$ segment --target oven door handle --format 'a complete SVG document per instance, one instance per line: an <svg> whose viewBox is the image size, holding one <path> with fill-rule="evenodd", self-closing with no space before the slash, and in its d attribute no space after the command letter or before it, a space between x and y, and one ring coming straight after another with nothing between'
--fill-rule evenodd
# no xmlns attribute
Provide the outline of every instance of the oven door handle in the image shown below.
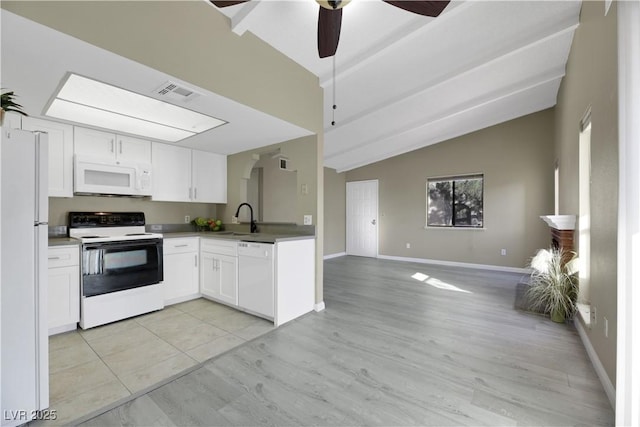
<svg viewBox="0 0 640 427"><path fill-rule="evenodd" d="M101 249L114 248L135 247L148 246L153 246L162 245L162 239L144 239L140 240L129 240L121 241L103 242L87 243L83 244L83 250Z"/></svg>

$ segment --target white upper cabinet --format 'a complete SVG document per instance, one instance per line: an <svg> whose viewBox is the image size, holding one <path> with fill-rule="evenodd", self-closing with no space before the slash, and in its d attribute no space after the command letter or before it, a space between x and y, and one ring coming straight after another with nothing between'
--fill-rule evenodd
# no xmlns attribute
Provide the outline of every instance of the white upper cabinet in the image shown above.
<svg viewBox="0 0 640 427"><path fill-rule="evenodd" d="M48 133L48 138L49 194L50 197L73 197L73 171L74 131L73 126L61 123L30 117L22 117L22 129L32 131L42 131Z"/></svg>
<svg viewBox="0 0 640 427"><path fill-rule="evenodd" d="M117 135L117 142L116 146L117 152L117 159L121 161L144 163L151 164L151 142L149 141L127 136Z"/></svg>
<svg viewBox="0 0 640 427"><path fill-rule="evenodd" d="M153 143L152 168L152 176L153 182L152 199L160 201L179 201L186 202L191 201L190 195L191 173L191 150L186 148L159 143Z"/></svg>
<svg viewBox="0 0 640 427"><path fill-rule="evenodd" d="M226 203L227 199L227 187L226 183L227 171L227 161L226 156L214 153L192 150L192 199L194 202L209 203Z"/></svg>
<svg viewBox="0 0 640 427"><path fill-rule="evenodd" d="M2 126L6 128L15 129L21 129L21 121L23 116L19 113L8 111L10 112L5 112Z"/></svg>
<svg viewBox="0 0 640 427"><path fill-rule="evenodd" d="M151 163L151 142L149 141L102 131L75 126L75 154L89 156L106 160L139 163Z"/></svg>
<svg viewBox="0 0 640 427"><path fill-rule="evenodd" d="M153 190L152 199L160 201L176 201L206 203L226 203L227 175L227 163L225 155L188 149L167 144L154 142L152 146Z"/></svg>

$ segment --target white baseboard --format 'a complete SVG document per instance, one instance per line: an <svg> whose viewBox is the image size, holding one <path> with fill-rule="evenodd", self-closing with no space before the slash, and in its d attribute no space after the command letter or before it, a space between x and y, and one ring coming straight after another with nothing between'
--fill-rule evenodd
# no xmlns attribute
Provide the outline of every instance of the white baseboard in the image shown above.
<svg viewBox="0 0 640 427"><path fill-rule="evenodd" d="M48 334L50 336L70 331L76 330L77 328L77 323L71 323L73 324L69 324L56 327L52 328L49 329Z"/></svg>
<svg viewBox="0 0 640 427"><path fill-rule="evenodd" d="M531 270L527 268L521 268L501 266L469 263L447 261L417 258L403 257L384 255L378 255L378 258L382 259L409 262L440 265L447 266L478 269L526 274L530 274Z"/></svg>
<svg viewBox="0 0 640 427"><path fill-rule="evenodd" d="M326 260L339 257L345 256L347 255L346 252L339 252L341 253L336 253L332 254L324 255L323 259Z"/></svg>
<svg viewBox="0 0 640 427"><path fill-rule="evenodd" d="M616 394L615 389L590 341L578 315L574 319L574 324L578 332L589 357L600 380L604 388L606 394L609 399L611 405L615 410Z"/></svg>
<svg viewBox="0 0 640 427"><path fill-rule="evenodd" d="M322 302L314 304L314 311L319 312L324 310L325 308L325 304L323 300Z"/></svg>

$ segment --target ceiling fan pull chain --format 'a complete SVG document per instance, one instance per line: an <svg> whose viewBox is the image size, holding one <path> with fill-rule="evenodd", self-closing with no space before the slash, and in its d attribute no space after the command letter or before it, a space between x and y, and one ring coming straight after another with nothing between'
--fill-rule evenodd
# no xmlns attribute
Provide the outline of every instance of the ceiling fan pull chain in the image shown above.
<svg viewBox="0 0 640 427"><path fill-rule="evenodd" d="M336 57L334 54L333 59L333 85L332 83L333 89L333 97L332 116L332 120L331 125L335 127L335 111L337 107L336 104L336 77L335 79L336 71Z"/></svg>

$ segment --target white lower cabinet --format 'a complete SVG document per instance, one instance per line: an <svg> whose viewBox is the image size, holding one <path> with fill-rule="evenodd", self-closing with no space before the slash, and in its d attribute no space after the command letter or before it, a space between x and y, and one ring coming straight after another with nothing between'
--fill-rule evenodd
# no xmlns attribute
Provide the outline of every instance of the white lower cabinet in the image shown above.
<svg viewBox="0 0 640 427"><path fill-rule="evenodd" d="M174 238L164 239L163 246L163 271L164 277L163 284L165 295L165 305L173 304L196 298L200 295L199 284L199 252L198 237L190 237L188 238Z"/></svg>
<svg viewBox="0 0 640 427"><path fill-rule="evenodd" d="M201 254L202 260L200 282L200 291L202 295L229 305L238 306L238 284L237 241L223 240L204 238L201 241Z"/></svg>
<svg viewBox="0 0 640 427"><path fill-rule="evenodd" d="M50 335L76 329L80 311L80 283L79 260L79 246L64 246L62 247L49 247L48 252L48 326Z"/></svg>

